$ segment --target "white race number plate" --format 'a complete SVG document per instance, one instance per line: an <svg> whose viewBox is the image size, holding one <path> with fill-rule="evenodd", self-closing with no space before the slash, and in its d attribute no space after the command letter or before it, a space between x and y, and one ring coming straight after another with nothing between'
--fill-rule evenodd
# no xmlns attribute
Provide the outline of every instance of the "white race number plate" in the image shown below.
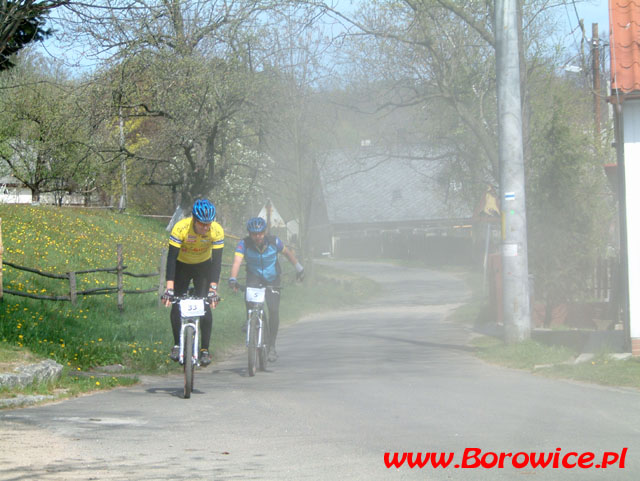
<svg viewBox="0 0 640 481"><path fill-rule="evenodd" d="M249 302L253 302L260 303L264 302L265 298L265 294L266 288L258 288L246 287L246 300Z"/></svg>
<svg viewBox="0 0 640 481"><path fill-rule="evenodd" d="M180 301L180 305L181 313L182 317L191 317L202 316L205 314L204 307L204 301L201 299L185 299Z"/></svg>

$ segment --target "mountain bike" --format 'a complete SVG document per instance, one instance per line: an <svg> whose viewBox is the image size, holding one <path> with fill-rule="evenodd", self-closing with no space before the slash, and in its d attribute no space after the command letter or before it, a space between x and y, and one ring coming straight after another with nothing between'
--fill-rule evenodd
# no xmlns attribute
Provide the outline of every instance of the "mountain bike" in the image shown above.
<svg viewBox="0 0 640 481"><path fill-rule="evenodd" d="M181 319L179 363L184 366L184 398L188 399L193 391L195 368L200 365L199 360L199 328L200 318L205 315L205 304L208 300L207 298L197 297L190 293L180 296L174 296L170 302L179 304Z"/></svg>
<svg viewBox="0 0 640 481"><path fill-rule="evenodd" d="M239 287L245 291L245 299L247 302L247 317L246 344L248 351L248 370L249 376L255 376L257 370L265 371L267 364L267 358L269 347L269 326L267 314L264 308L267 286L262 286L256 287Z"/></svg>

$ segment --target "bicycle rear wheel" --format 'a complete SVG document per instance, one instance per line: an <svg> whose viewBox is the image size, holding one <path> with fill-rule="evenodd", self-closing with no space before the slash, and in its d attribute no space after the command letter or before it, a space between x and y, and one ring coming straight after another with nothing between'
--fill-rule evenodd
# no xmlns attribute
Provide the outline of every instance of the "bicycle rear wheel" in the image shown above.
<svg viewBox="0 0 640 481"><path fill-rule="evenodd" d="M192 326L188 326L185 328L184 337L185 342L184 345L184 398L189 398L193 389L193 385L195 368L195 364L193 355L194 349L195 330Z"/></svg>
<svg viewBox="0 0 640 481"><path fill-rule="evenodd" d="M255 376L258 360L258 348L257 344L258 340L258 323L257 314L254 310L251 315L249 326L248 358L248 370L249 376Z"/></svg>

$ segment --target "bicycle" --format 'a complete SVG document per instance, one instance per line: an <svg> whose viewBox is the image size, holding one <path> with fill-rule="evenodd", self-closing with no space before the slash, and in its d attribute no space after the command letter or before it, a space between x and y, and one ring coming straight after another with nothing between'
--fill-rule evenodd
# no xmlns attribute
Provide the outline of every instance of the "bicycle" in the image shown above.
<svg viewBox="0 0 640 481"><path fill-rule="evenodd" d="M205 302L211 301L209 299L195 296L190 293L184 295L171 297L170 302L179 304L181 317L179 363L184 366L184 398L188 399L193 391L195 368L200 365L199 358L199 326L200 318L205 315Z"/></svg>
<svg viewBox="0 0 640 481"><path fill-rule="evenodd" d="M251 377L255 376L257 370L266 371L268 351L269 351L269 324L267 314L264 308L266 293L267 286L260 285L259 287L238 286L239 289L245 291L245 298L247 306L246 344L248 351L248 372Z"/></svg>

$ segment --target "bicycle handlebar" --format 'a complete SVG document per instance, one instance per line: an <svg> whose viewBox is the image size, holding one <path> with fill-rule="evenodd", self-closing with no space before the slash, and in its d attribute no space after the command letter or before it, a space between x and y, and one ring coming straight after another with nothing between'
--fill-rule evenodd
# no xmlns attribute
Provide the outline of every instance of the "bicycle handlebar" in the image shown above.
<svg viewBox="0 0 640 481"><path fill-rule="evenodd" d="M184 294L179 296L172 296L167 299L173 304L180 302L181 300L185 300L189 299L194 300L200 300L209 301L213 300L215 302L219 302L221 298L217 295L212 297L204 297L196 296L188 294Z"/></svg>
<svg viewBox="0 0 640 481"><path fill-rule="evenodd" d="M260 288L280 289L284 288L281 286L277 286L260 284L257 286L247 286L242 284L236 283L237 289L238 290L245 292L247 287Z"/></svg>

